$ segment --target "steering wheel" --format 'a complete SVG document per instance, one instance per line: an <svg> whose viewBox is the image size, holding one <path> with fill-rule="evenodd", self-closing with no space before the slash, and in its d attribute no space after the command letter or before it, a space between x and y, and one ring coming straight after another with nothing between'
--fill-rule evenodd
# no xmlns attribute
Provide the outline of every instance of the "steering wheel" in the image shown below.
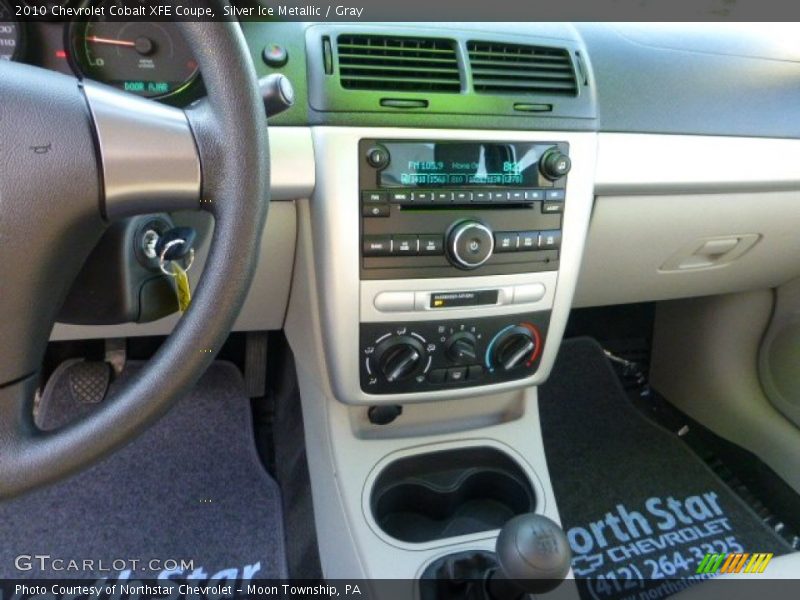
<svg viewBox="0 0 800 600"><path fill-rule="evenodd" d="M251 59L238 23L177 23L199 63L208 97L183 111L87 81L20 64L0 62L0 497L9 498L62 478L98 460L127 443L156 420L202 375L227 337L244 300L253 275L269 201L269 159L266 117ZM179 209L207 210L214 215L215 227L207 262L190 307L153 358L91 415L60 430L42 433L34 424L32 407L41 362L56 315L84 261L112 221L135 214L170 211Z"/></svg>

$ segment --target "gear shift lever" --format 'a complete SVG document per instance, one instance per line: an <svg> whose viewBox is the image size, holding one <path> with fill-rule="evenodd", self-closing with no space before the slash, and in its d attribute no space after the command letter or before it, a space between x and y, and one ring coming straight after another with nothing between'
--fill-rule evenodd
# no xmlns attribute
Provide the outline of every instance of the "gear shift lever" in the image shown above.
<svg viewBox="0 0 800 600"><path fill-rule="evenodd" d="M542 594L556 588L564 579L569 572L571 561L571 553L567 537L559 525L546 517L532 513L516 516L506 523L499 535L496 545L496 556L499 567L489 574L487 586L490 597L494 600L518 600L526 594Z"/></svg>

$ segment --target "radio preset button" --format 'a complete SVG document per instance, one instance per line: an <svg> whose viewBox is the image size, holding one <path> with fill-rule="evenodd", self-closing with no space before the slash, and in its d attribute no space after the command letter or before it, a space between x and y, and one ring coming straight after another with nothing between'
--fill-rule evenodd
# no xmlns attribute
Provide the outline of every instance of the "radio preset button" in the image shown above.
<svg viewBox="0 0 800 600"><path fill-rule="evenodd" d="M491 201L506 201L510 199L510 192L502 191L497 191L493 192L489 192Z"/></svg>
<svg viewBox="0 0 800 600"><path fill-rule="evenodd" d="M534 190L528 190L524 192L526 201L543 201L545 198L545 190L538 189Z"/></svg>
<svg viewBox="0 0 800 600"><path fill-rule="evenodd" d="M425 191L423 192L413 192L413 201L416 203L427 203L433 201L433 193Z"/></svg>
<svg viewBox="0 0 800 600"><path fill-rule="evenodd" d="M444 202L448 203L454 200L454 192L448 191L439 191L434 193L434 196L433 200L438 203Z"/></svg>
<svg viewBox="0 0 800 600"><path fill-rule="evenodd" d="M513 232L497 232L495 235L495 252L512 252L517 250L518 242L518 234Z"/></svg>
<svg viewBox="0 0 800 600"><path fill-rule="evenodd" d="M472 202L486 202L490 201L490 192L473 192Z"/></svg>
<svg viewBox="0 0 800 600"><path fill-rule="evenodd" d="M374 305L376 309L382 312L402 312L414 310L414 292L381 292L374 298Z"/></svg>
<svg viewBox="0 0 800 600"><path fill-rule="evenodd" d="M458 191L454 192L454 202L471 202L472 200L473 193L468 191Z"/></svg>
<svg viewBox="0 0 800 600"><path fill-rule="evenodd" d="M366 236L363 243L363 252L364 256L387 256L391 254L392 244L391 236L386 235L380 235L376 236Z"/></svg>
<svg viewBox="0 0 800 600"><path fill-rule="evenodd" d="M542 250L551 250L560 248L562 234L560 230L540 231L538 248Z"/></svg>
<svg viewBox="0 0 800 600"><path fill-rule="evenodd" d="M546 195L545 199L549 201L556 201L565 199L565 189L550 189L546 191Z"/></svg>
<svg viewBox="0 0 800 600"><path fill-rule="evenodd" d="M419 255L441 255L443 252L443 237L440 235L419 235Z"/></svg>
<svg viewBox="0 0 800 600"><path fill-rule="evenodd" d="M532 250L536 250L539 242L539 231L526 231L519 233L519 239L518 250L523 251Z"/></svg>
<svg viewBox="0 0 800 600"><path fill-rule="evenodd" d="M515 190L517 191L511 191L507 192L507 196L509 201L516 202L521 202L526 200L526 195L524 191Z"/></svg>
<svg viewBox="0 0 800 600"><path fill-rule="evenodd" d="M415 235L395 235L392 239L392 254L397 255L416 255L418 252L418 237Z"/></svg>

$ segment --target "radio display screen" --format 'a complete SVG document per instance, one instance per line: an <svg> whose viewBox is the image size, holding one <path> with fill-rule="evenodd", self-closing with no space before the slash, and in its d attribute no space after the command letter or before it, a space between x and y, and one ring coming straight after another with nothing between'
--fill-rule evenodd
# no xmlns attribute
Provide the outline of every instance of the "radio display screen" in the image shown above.
<svg viewBox="0 0 800 600"><path fill-rule="evenodd" d="M382 142L389 153L389 164L378 173L378 185L382 187L424 187L428 188L445 187L493 186L498 187L536 187L538 183L538 159L551 146L524 142L507 143L491 142Z"/></svg>

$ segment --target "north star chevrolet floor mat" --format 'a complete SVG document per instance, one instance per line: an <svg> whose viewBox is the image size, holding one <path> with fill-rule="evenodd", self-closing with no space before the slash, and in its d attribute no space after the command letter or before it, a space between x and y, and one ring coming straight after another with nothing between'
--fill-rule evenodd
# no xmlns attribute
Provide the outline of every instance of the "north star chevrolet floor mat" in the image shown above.
<svg viewBox="0 0 800 600"><path fill-rule="evenodd" d="M159 421L128 445L88 470L52 486L0 504L0 579L83 578L118 584L162 578L201 585L205 581L229 582L286 577L280 493L276 484L261 465L254 446L250 402L245 395L242 378L233 364L217 362L207 371L190 394L181 400ZM113 402L114 386L132 375L137 367L130 364L112 386L107 403Z"/></svg>
<svg viewBox="0 0 800 600"><path fill-rule="evenodd" d="M675 435L647 420L630 403L598 344L588 338L565 341L550 379L539 391L539 409L547 461L561 519L573 552L573 569L582 598L600 600L611 598L664 598L713 574L698 573L707 554L764 553L782 554L791 550Z"/></svg>

